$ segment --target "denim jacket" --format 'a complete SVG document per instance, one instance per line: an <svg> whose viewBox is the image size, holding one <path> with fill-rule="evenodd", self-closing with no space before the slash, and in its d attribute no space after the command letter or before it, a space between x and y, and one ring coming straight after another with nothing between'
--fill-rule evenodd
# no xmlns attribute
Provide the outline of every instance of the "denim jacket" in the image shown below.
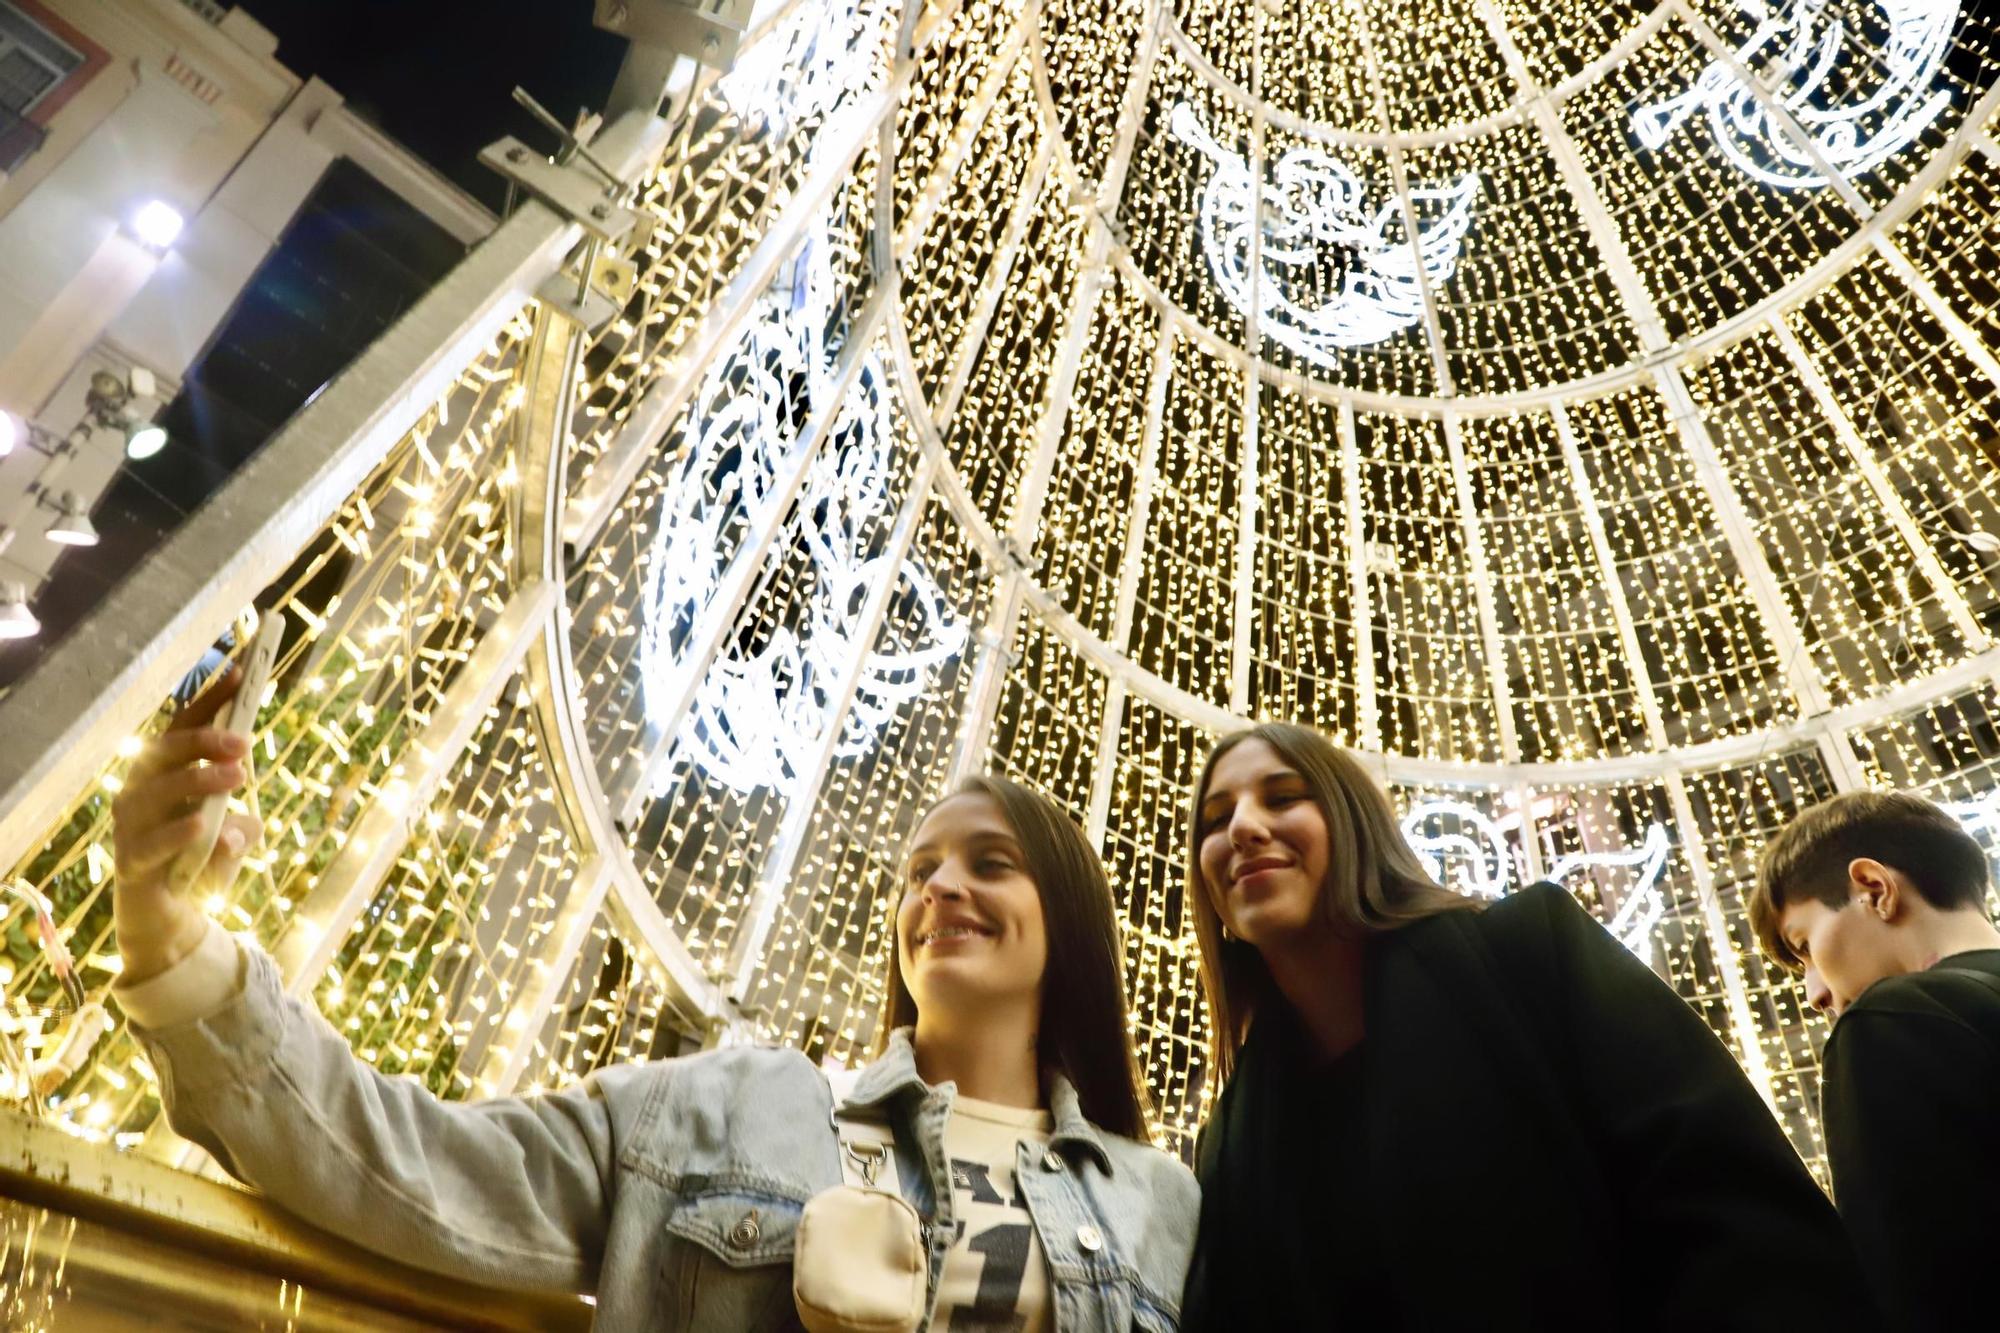
<svg viewBox="0 0 2000 1333"><path fill-rule="evenodd" d="M557 1094L471 1103L442 1103L414 1079L385 1076L363 1063L315 1009L283 995L274 962L246 946L240 990L208 1016L151 1031L133 1025L157 1072L171 1127L209 1151L232 1173L321 1228L405 1262L493 1286L595 1292L599 1327L611 1330L777 1330L797 1327L790 1280L795 1231L805 1201L841 1182L828 1081L796 1050L734 1048L648 1064L612 1066ZM1054 1329L1067 1333L1174 1330L1199 1211L1192 1173L1164 1152L1096 1129L1082 1117L1073 1087L1057 1077L1051 1091L1052 1147L1037 1159L1023 1145L1016 1175L1048 1263ZM900 1174L926 1224L933 1310L942 1262L955 1231L943 1131L956 1088L922 1083L906 1030L856 1079L847 1103L887 1115L897 1133Z"/></svg>

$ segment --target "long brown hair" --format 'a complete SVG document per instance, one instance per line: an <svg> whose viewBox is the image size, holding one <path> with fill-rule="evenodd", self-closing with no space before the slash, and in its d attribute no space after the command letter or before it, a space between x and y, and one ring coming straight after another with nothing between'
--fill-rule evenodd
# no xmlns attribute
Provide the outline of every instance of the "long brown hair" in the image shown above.
<svg viewBox="0 0 2000 1333"><path fill-rule="evenodd" d="M1318 903L1324 920L1345 933L1380 934L1444 912L1479 910L1484 904L1434 883L1402 835L1389 801L1361 764L1319 732L1293 723L1259 724L1224 737L1212 749L1193 788L1188 819L1188 899L1201 951L1201 978L1211 1021L1211 1061L1218 1079L1226 1081L1258 1007L1272 998L1275 986L1259 951L1247 942L1225 938L1199 863L1203 833L1200 812L1215 763L1245 741L1262 741L1301 776L1327 827L1329 863Z"/></svg>
<svg viewBox="0 0 2000 1333"><path fill-rule="evenodd" d="M997 803L1021 846L1027 873L1037 886L1048 952L1042 980L1037 1055L1042 1070L1061 1072L1075 1088L1084 1117L1101 1128L1141 1141L1147 1139L1145 1100L1129 1028L1114 902L1103 867L1080 827L1046 797L1007 779L982 775L965 781L951 796L984 795ZM892 930L887 982L887 1009L878 1039L878 1052L893 1029L915 1024L918 1007L900 972L900 943Z"/></svg>

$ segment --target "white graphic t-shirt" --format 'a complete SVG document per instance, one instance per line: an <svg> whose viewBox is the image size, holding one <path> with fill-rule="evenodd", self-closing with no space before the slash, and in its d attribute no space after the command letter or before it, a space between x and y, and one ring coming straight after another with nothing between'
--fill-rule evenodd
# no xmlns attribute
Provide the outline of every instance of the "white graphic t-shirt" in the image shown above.
<svg viewBox="0 0 2000 1333"><path fill-rule="evenodd" d="M944 1146L953 1177L955 1216L960 1230L944 1260L933 1328L944 1333L1041 1333L1049 1327L1050 1293L1046 1262L1026 1208L1014 1185L1017 1143L1028 1142L1032 1160L1040 1160L1050 1141L1052 1119L1048 1112L1009 1107L962 1097L956 1098L945 1129Z"/></svg>

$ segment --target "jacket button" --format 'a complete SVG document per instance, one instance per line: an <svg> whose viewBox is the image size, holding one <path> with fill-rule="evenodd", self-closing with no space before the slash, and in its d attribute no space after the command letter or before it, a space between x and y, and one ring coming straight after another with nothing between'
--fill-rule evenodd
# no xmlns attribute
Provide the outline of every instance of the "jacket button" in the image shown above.
<svg viewBox="0 0 2000 1333"><path fill-rule="evenodd" d="M1060 1154L1053 1149L1049 1149L1041 1160L1045 1170L1052 1172L1061 1172L1064 1168L1064 1161Z"/></svg>
<svg viewBox="0 0 2000 1333"><path fill-rule="evenodd" d="M1095 1254L1103 1248L1103 1238L1098 1229L1093 1226L1086 1225L1079 1228L1077 1232L1077 1240L1082 1249L1088 1253Z"/></svg>
<svg viewBox="0 0 2000 1333"><path fill-rule="evenodd" d="M761 1229L756 1211L754 1210L738 1221L728 1234L727 1239L731 1246L738 1249L747 1249L757 1243L761 1233Z"/></svg>

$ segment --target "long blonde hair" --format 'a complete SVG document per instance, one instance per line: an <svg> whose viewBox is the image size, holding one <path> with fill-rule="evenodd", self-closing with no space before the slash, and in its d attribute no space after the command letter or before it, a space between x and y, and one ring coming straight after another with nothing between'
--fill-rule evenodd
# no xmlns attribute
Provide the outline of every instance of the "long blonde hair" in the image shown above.
<svg viewBox="0 0 2000 1333"><path fill-rule="evenodd" d="M1325 823L1328 836L1328 866L1319 901L1324 920L1347 933L1380 934L1441 913L1481 910L1483 902L1452 892L1433 881L1403 837L1387 797L1355 759L1316 730L1289 723L1265 723L1227 735L1213 747L1192 790L1188 820L1188 895L1201 951L1201 979L1209 1010L1211 1064L1217 1078L1226 1082L1258 1007L1273 998L1275 986L1259 951L1247 942L1226 939L1200 867L1201 808L1216 761L1243 742L1261 740L1302 777Z"/></svg>

